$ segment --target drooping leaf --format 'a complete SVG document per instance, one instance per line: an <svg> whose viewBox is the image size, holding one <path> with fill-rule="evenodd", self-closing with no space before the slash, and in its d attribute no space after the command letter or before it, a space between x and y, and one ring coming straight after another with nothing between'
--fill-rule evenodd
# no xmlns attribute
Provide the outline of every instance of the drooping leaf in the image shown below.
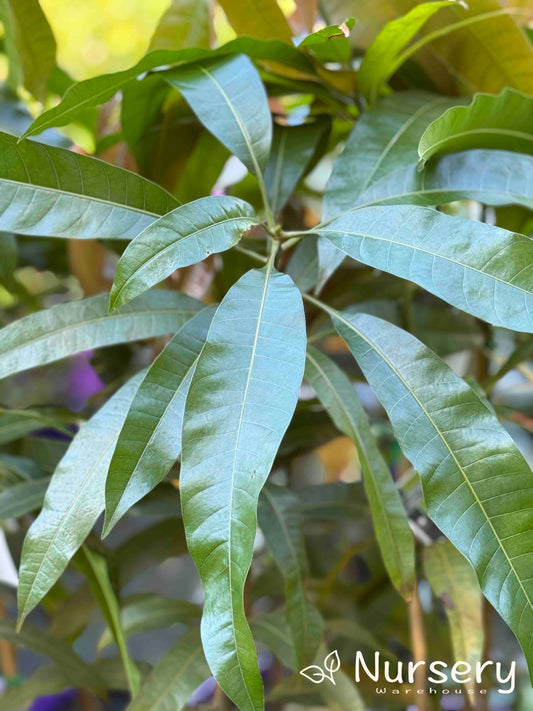
<svg viewBox="0 0 533 711"><path fill-rule="evenodd" d="M340 25L330 25L314 32L308 35L300 42L299 47L303 47L310 48L319 61L326 62L339 62L343 64L347 64L351 56L352 52L350 43L348 39L351 31L355 24L355 18L349 18Z"/></svg>
<svg viewBox="0 0 533 711"><path fill-rule="evenodd" d="M186 633L170 650L157 665L142 687L138 695L128 707L128 711L179 711L185 707L190 697L195 690L210 674L203 652L199 629L195 627Z"/></svg>
<svg viewBox="0 0 533 711"><path fill-rule="evenodd" d="M207 660L222 689L243 710L262 709L262 688L253 641L246 621L243 600L243 587L251 560L255 533L257 500L296 405L305 360L305 328L301 297L290 278L273 270L271 259L265 268L248 272L230 289L215 314L188 393L184 421L180 491L188 545L204 583L205 601L202 622L202 637Z"/></svg>
<svg viewBox="0 0 533 711"><path fill-rule="evenodd" d="M187 47L195 47L208 48L210 43L211 27L209 3L205 0L172 0L169 6L160 19L150 42L149 50L174 50Z"/></svg>
<svg viewBox="0 0 533 711"><path fill-rule="evenodd" d="M477 148L498 149L514 151L521 153L533 153L533 129L531 119L533 108L533 98L509 88L496 95L476 94L470 106L450 108L427 127L420 140L418 151L421 161L426 161L435 155Z"/></svg>
<svg viewBox="0 0 533 711"><path fill-rule="evenodd" d="M181 434L185 401L197 359L205 341L214 310L210 308L202 310L181 328L150 367L133 400L116 445L106 481L106 518L102 535L107 534L126 511L160 482L172 467L181 452Z"/></svg>
<svg viewBox="0 0 533 711"><path fill-rule="evenodd" d="M417 162L419 140L427 126L448 108L457 104L457 100L427 93L412 91L396 93L383 99L376 105L365 111L357 121L349 136L343 151L336 160L324 199L322 219L330 219L338 214L354 207L359 196L373 184L388 175Z"/></svg>
<svg viewBox="0 0 533 711"><path fill-rule="evenodd" d="M236 55L184 66L165 72L163 76L171 85L180 90L192 109L206 128L240 159L249 170L260 179L268 160L272 139L272 122L265 90L258 73L250 59L244 55Z"/></svg>
<svg viewBox="0 0 533 711"><path fill-rule="evenodd" d="M67 150L30 141L17 142L17 138L0 132L0 229L27 235L48 237L116 239L131 239L161 215L177 206L177 201L163 189L140 176L91 157L83 156Z"/></svg>
<svg viewBox="0 0 533 711"><path fill-rule="evenodd" d="M533 636L533 595L531 535L533 528L533 475L513 441L492 412L479 398L476 393L440 359L412 335L380 319L363 314L349 315L333 314L334 324L351 349L368 381L386 409L401 447L420 475L430 516L441 530L472 564L476 570L484 594L517 636L532 668L531 643Z"/></svg>
<svg viewBox="0 0 533 711"><path fill-rule="evenodd" d="M355 206L401 204L438 205L457 200L472 199L488 205L518 204L528 208L533 208L533 187L528 179L533 169L533 157L508 151L476 149L447 155L426 165L421 172L414 163L387 176L376 182L355 200Z"/></svg>
<svg viewBox="0 0 533 711"><path fill-rule="evenodd" d="M104 508L105 479L118 436L129 407L144 373L140 373L125 384L80 430L55 471L47 491L42 510L30 528L24 541L19 574L18 605L20 624L57 581L91 530Z"/></svg>
<svg viewBox="0 0 533 711"><path fill-rule="evenodd" d="M0 520L18 517L33 511L39 509L42 504L46 490L50 481L49 477L42 477L44 478L22 482L9 487L0 492Z"/></svg>
<svg viewBox="0 0 533 711"><path fill-rule="evenodd" d="M44 656L55 662L65 675L68 675L71 685L76 685L89 690L98 690L103 688L102 680L94 669L80 658L72 648L62 640L58 640L47 633L31 625L26 625L22 632L16 632L15 624L12 620L2 619L0 623L0 638Z"/></svg>
<svg viewBox="0 0 533 711"><path fill-rule="evenodd" d="M323 121L293 126L274 125L273 141L271 154L264 175L266 189L274 215L281 211L290 197L304 173L328 127L328 122Z"/></svg>
<svg viewBox="0 0 533 711"><path fill-rule="evenodd" d="M435 595L440 598L450 625L455 661L465 661L475 667L482 659L484 639L484 631L482 609L482 597L475 571L470 564L452 544L447 541L424 548L424 571ZM476 685L472 682L466 682L467 688L474 689Z"/></svg>
<svg viewBox="0 0 533 711"><path fill-rule="evenodd" d="M292 67L304 73L313 75L313 65L303 53L289 44L278 39L264 40L248 37L239 37L216 50L197 48L188 48L176 50L158 50L150 52L135 65L127 70L95 77L75 84L67 90L61 102L38 117L23 136L26 137L43 132L46 128L63 126L77 119L82 112L90 107L99 106L110 100L117 92L143 74L159 67L164 67L183 62L190 62L242 53L254 59L275 62Z"/></svg>
<svg viewBox="0 0 533 711"><path fill-rule="evenodd" d="M110 299L110 309L114 310L167 277L175 270L201 261L211 254L227 250L238 242L244 232L259 223L253 209L247 202L230 196L210 196L182 205L156 221L135 238L125 251L118 264Z"/></svg>
<svg viewBox="0 0 533 711"><path fill-rule="evenodd" d="M406 513L388 467L377 446L367 417L352 385L347 377L330 358L312 346L307 347L306 378L313 387L339 430L351 438L356 446L363 473L365 487L372 513L376 534L385 565L394 585L407 600L411 598L415 582L415 566L414 543Z"/></svg>
<svg viewBox="0 0 533 711"><path fill-rule="evenodd" d="M273 487L264 487L259 500L258 521L267 543L284 578L287 617L299 666L307 664L312 660L318 649L323 631L323 622L319 612L307 599L305 579L308 574L308 565L302 527L302 518L299 499L289 488Z"/></svg>
<svg viewBox="0 0 533 711"><path fill-rule="evenodd" d="M533 242L527 237L485 224L446 215L430 208L398 205L394 206L361 208L344 214L316 232L328 237L335 246L351 257L369 265L416 283L449 303L490 323L519 331L533 332L533 319L529 310L533 294L528 281L528 272L533 262Z"/></svg>
<svg viewBox="0 0 533 711"><path fill-rule="evenodd" d="M196 142L180 175L173 191L181 202L190 202L211 193L216 184L217 180L221 174L229 156L227 149L208 131L203 131Z"/></svg>
<svg viewBox="0 0 533 711"><path fill-rule="evenodd" d="M21 83L39 100L44 100L46 93L46 84L56 62L56 44L54 36L49 24L42 10L38 0L1 0L0 5L0 19L3 23L5 48L9 61L9 80L12 87L17 88Z"/></svg>
<svg viewBox="0 0 533 711"><path fill-rule="evenodd" d="M284 15L276 0L251 0L245 5L239 0L221 0L221 5L236 33L240 35L263 39L281 39L291 44L292 38L292 32Z"/></svg>
<svg viewBox="0 0 533 711"><path fill-rule="evenodd" d="M121 612L121 622L126 638L142 632L168 628L173 625L179 623L190 625L200 621L201 609L198 605L182 600L163 597L154 594L146 593L134 597L130 600L124 600ZM101 649L113 642L112 632L108 629L103 634L97 647Z"/></svg>
<svg viewBox="0 0 533 711"><path fill-rule="evenodd" d="M128 683L129 690L133 697L137 694L140 682L139 672L129 654L124 631L121 624L119 604L111 584L106 561L101 555L89 549L85 544L81 548L76 557L76 563L86 578L91 588L101 610L112 632L114 640L118 648Z"/></svg>
<svg viewBox="0 0 533 711"><path fill-rule="evenodd" d="M440 0L418 4L402 17L387 23L383 29L374 40L365 54L358 73L358 86L360 91L371 104L375 102L383 85L397 71L401 57L401 52L405 47L431 17L442 8L452 5L465 6L455 0Z"/></svg>
<svg viewBox="0 0 533 711"><path fill-rule="evenodd" d="M12 323L0 330L0 378L94 348L173 333L178 329L202 307L201 302L178 292L166 291L154 291L144 295L110 315L108 311L108 295L102 294L81 300L58 305L25 317Z"/></svg>

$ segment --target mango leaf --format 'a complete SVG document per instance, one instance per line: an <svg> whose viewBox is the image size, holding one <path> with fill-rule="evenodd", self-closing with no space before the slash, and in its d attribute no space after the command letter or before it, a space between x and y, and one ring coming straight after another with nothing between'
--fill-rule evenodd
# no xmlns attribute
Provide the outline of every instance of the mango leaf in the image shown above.
<svg viewBox="0 0 533 711"><path fill-rule="evenodd" d="M335 162L324 199L322 219L329 219L354 207L359 196L373 184L388 175L417 162L419 140L427 126L448 108L456 105L459 100L422 92L399 92L385 98L362 114L351 131L343 151Z"/></svg>
<svg viewBox="0 0 533 711"><path fill-rule="evenodd" d="M267 192L274 215L278 214L284 207L303 175L314 154L328 127L328 121L319 121L296 126L283 126L275 123L271 155L265 170L264 177Z"/></svg>
<svg viewBox="0 0 533 711"><path fill-rule="evenodd" d="M170 85L181 91L191 108L205 127L242 161L247 168L259 179L267 164L272 140L272 122L265 89L255 68L249 58L243 55L236 55L184 66L167 71L163 75Z"/></svg>
<svg viewBox="0 0 533 711"><path fill-rule="evenodd" d="M311 520L361 519L368 517L368 511L360 484L349 484L340 482L311 486L299 492L304 519Z"/></svg>
<svg viewBox="0 0 533 711"><path fill-rule="evenodd" d="M170 650L157 665L142 687L139 693L128 707L126 711L179 711L184 708L195 689L211 675L203 653L199 630L195 627L186 633Z"/></svg>
<svg viewBox="0 0 533 711"><path fill-rule="evenodd" d="M351 438L356 446L364 478L364 483L372 513L376 534L384 562L392 582L405 599L411 599L415 582L415 559L414 542L404 508L390 471L377 446L370 428L370 424L353 386L347 377L330 358L311 346L307 347L306 378L313 388L339 430Z"/></svg>
<svg viewBox="0 0 533 711"><path fill-rule="evenodd" d="M424 571L435 595L440 598L449 622L454 652L455 661L465 661L474 667L482 661L484 638L484 631L482 609L482 597L475 571L470 564L452 544L447 541L426 547L423 554ZM472 682L467 682L465 687L474 689L476 685Z"/></svg>
<svg viewBox="0 0 533 711"><path fill-rule="evenodd" d="M251 561L256 525L257 500L296 405L305 359L305 322L300 294L289 277L273 269L272 258L264 269L249 271L229 290L214 316L206 342L197 364L187 398L184 420L180 490L185 528L189 549L202 577L205 594L202 635L206 658L221 688L244 711L262 709L262 686L253 641L246 620L243 601L244 583Z"/></svg>
<svg viewBox="0 0 533 711"><path fill-rule="evenodd" d="M16 287L14 279L14 272L17 265L17 243L14 235L7 232L0 232L0 252L2 255L2 262L0 265L0 284L5 287L8 291L14 291Z"/></svg>
<svg viewBox="0 0 533 711"><path fill-rule="evenodd" d="M533 332L533 318L529 310L533 295L528 279L528 272L533 261L533 243L528 237L485 224L446 215L430 208L398 205L394 206L360 208L341 216L315 232L326 237L347 255L371 266L412 281L451 304L490 323L519 331ZM431 233L438 236L428 240Z"/></svg>
<svg viewBox="0 0 533 711"><path fill-rule="evenodd" d="M518 204L533 210L533 187L528 179L533 169L533 157L508 151L494 150L474 149L444 156L438 160L428 162L421 172L414 163L382 178L357 198L355 205L359 207L374 205L399 204L439 205L452 201L469 199L496 206L511 204Z"/></svg>
<svg viewBox="0 0 533 711"><path fill-rule="evenodd" d="M184 203L201 198L211 193L229 157L228 151L214 136L207 131L203 131L199 137L190 153L185 165L174 188L174 192L179 200Z"/></svg>
<svg viewBox="0 0 533 711"><path fill-rule="evenodd" d="M39 479L22 482L9 487L0 492L0 520L18 517L36 510L41 507L50 480L47 476Z"/></svg>
<svg viewBox="0 0 533 711"><path fill-rule="evenodd" d="M173 625L179 623L190 625L200 620L201 609L198 605L178 599L162 597L158 595L148 593L135 596L130 600L124 600L121 612L121 624L126 637L148 631L168 628ZM109 628L101 636L97 649L101 649L113 642L113 636Z"/></svg>
<svg viewBox="0 0 533 711"><path fill-rule="evenodd" d="M175 50L156 50L148 53L133 67L119 72L95 77L75 84L68 89L60 103L36 118L23 137L39 134L47 128L63 126L77 119L88 108L102 105L111 99L115 94L144 73L178 63L196 61L235 54L245 54L256 60L271 61L285 65L307 74L314 75L313 64L303 53L287 43L279 40L264 40L248 37L240 37L215 50L196 48L187 48Z"/></svg>
<svg viewBox="0 0 533 711"><path fill-rule="evenodd" d="M178 329L202 307L201 302L178 292L166 291L153 291L136 299L111 315L108 311L108 295L104 294L55 306L19 319L0 330L0 378L90 349L173 333Z"/></svg>
<svg viewBox="0 0 533 711"><path fill-rule="evenodd" d="M5 48L9 62L9 80L11 87L16 88L22 84L39 100L44 101L46 94L46 85L49 77L56 63L56 44L54 36L49 24L42 10L38 0L1 0L0 5L0 19L3 23Z"/></svg>
<svg viewBox="0 0 533 711"><path fill-rule="evenodd" d="M82 544L103 511L105 480L116 441L129 407L144 374L143 371L129 381L81 428L55 471L47 491L42 510L28 531L23 546L20 565L18 595L19 627L34 607L38 604L60 577L71 559Z"/></svg>
<svg viewBox="0 0 533 711"><path fill-rule="evenodd" d="M305 579L309 572L302 526L302 518L299 499L289 488L271 486L263 489L259 500L258 521L267 543L284 578L287 617L299 666L304 666L312 660L317 651L323 632L323 621L317 609L308 601L305 586Z"/></svg>
<svg viewBox="0 0 533 711"><path fill-rule="evenodd" d="M298 662L296 657L293 638L288 631L288 622L286 614L274 612L253 616L250 620L250 626L255 638L265 645L278 659L284 666L294 671L298 669Z"/></svg>
<svg viewBox="0 0 533 711"><path fill-rule="evenodd" d="M404 48L432 16L442 8L452 5L459 5L464 7L464 3L453 0L441 0L422 3L413 8L405 15L386 24L383 29L374 40L364 56L358 74L358 86L361 93L371 104L375 103L382 87L400 66L401 58L401 52Z"/></svg>
<svg viewBox="0 0 533 711"><path fill-rule="evenodd" d="M71 685L75 685L88 690L100 690L104 687L102 680L94 668L84 662L68 644L55 638L43 631L30 625L26 625L24 630L16 633L15 622L4 619L0 622L0 638L53 660L64 674L68 676Z"/></svg>
<svg viewBox="0 0 533 711"><path fill-rule="evenodd" d="M291 255L287 264L286 270L301 291L305 292L315 286L318 280L318 259L317 236L311 235L305 239L299 242Z"/></svg>
<svg viewBox="0 0 533 711"><path fill-rule="evenodd" d="M484 594L517 636L533 669L530 643L533 637L533 593L531 536L533 529L533 475L513 441L489 408L480 400L477 394L440 359L413 336L380 319L364 314L348 315L332 314L334 325L348 344L369 383L387 411L402 450L420 475L430 516L442 531L475 568Z"/></svg>
<svg viewBox="0 0 533 711"><path fill-rule="evenodd" d="M221 0L220 4L227 16L230 23L237 34L264 39L280 39L292 43L292 32L286 19L276 0L251 0L245 5L239 0Z"/></svg>
<svg viewBox="0 0 533 711"><path fill-rule="evenodd" d="M205 0L172 0L169 6L160 19L150 42L149 50L173 50L186 47L196 47L209 48L211 29L210 10L209 3Z"/></svg>
<svg viewBox="0 0 533 711"><path fill-rule="evenodd" d="M253 208L246 202L230 196L209 196L179 207L156 221L135 238L125 251L119 261L110 298L110 311L114 310L167 277L175 270L201 261L211 254L227 250L238 242L245 231L258 224Z"/></svg>
<svg viewBox="0 0 533 711"><path fill-rule="evenodd" d="M95 238L106 239L131 239L161 215L176 207L177 201L162 188L135 174L91 157L83 156L67 150L30 141L24 141L17 145L17 138L0 132L0 229L26 235L83 239Z"/></svg>
<svg viewBox="0 0 533 711"><path fill-rule="evenodd" d="M125 636L121 624L119 604L111 584L105 558L89 549L85 544L81 548L76 557L77 566L85 576L91 588L101 610L111 630L118 648L128 683L128 687L133 698L137 693L140 683L140 674L129 654Z"/></svg>
<svg viewBox="0 0 533 711"><path fill-rule="evenodd" d="M200 352L204 344L214 311L210 308L202 310L179 330L151 366L135 395L116 445L106 481L106 518L103 530L104 537L128 509L156 486L167 474L181 453L181 434L185 401L194 369Z"/></svg>
<svg viewBox="0 0 533 711"><path fill-rule="evenodd" d="M314 32L308 35L300 42L299 47L303 47L310 48L317 59L322 62L338 62L342 64L348 64L352 53L351 45L348 38L355 24L355 18L350 18L339 25L330 25Z"/></svg>
<svg viewBox="0 0 533 711"><path fill-rule="evenodd" d="M533 109L533 98L509 88L496 95L476 94L470 106L450 108L427 127L420 140L418 151L420 160L424 162L438 154L450 153L475 148L501 149L525 153L533 153L533 128L531 124L531 116Z"/></svg>

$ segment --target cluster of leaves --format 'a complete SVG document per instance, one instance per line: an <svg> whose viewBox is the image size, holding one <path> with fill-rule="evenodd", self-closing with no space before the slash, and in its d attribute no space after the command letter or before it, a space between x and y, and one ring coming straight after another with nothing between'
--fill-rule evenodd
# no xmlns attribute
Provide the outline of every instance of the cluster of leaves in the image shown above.
<svg viewBox="0 0 533 711"><path fill-rule="evenodd" d="M254 639L274 652L276 684L268 677L269 699L363 710L365 692L340 671L335 683L315 688L295 673L345 643L401 656L411 649L404 600L417 620L419 579L425 579L446 603L454 650L443 651L442 635L430 641L437 653L475 661L482 657L481 591L517 637L533 669L533 474L501 420L532 428L527 411L490 402L499 380L531 357L533 325L533 243L527 235L533 201L533 50L519 25L527 11L502 8L496 0L417 2L361 3L354 19L340 2L322 4L323 28L312 32L317 16L312 2L300 1L291 26L274 0L220 2L238 38L212 50L209 2L175 0L157 28L150 51L131 69L74 83L56 67L54 38L35 0L0 2L12 88L24 85L37 99L62 98L30 123L20 105L7 95L0 144L0 219L3 287L10 321L0 332L0 373L7 392L33 390L36 382L17 374L39 366L50 380L54 362L106 346L98 364L108 388L78 417L69 408L15 406L12 396L0 419L2 483L0 518L15 519L24 536L19 565L18 631L7 621L0 622L0 637L50 657L54 664L5 696L0 708L18 708L38 694L75 686L100 694L110 689L129 689L132 711L181 709L208 675L241 711L263 709L264 693ZM205 596L202 610L192 602L147 593L126 597L122 590L140 571L188 552L197 566ZM99 645L116 643L122 665L87 664L68 644L86 628L96 603L108 624ZM127 638L178 623L190 628L151 670L131 658ZM331 441L347 443L363 482L340 482L338 465L321 466L317 448ZM78 123L95 131L98 158L67 149L55 129ZM408 516L424 507L444 537L418 555ZM50 633L23 621L40 603L53 618ZM232 155L246 168L246 177L222 182ZM62 576L72 565L87 581L73 594ZM29 288L23 277L28 269L48 275L45 288ZM208 286L201 292L174 288L203 274ZM110 294L103 292L105 265L117 263ZM462 378L450 366L450 355L467 353ZM134 522L155 513L162 520L138 533ZM124 537L102 543L118 523ZM63 239L78 286L72 286ZM85 298L71 298L81 284ZM94 528L104 513L100 538Z"/></svg>

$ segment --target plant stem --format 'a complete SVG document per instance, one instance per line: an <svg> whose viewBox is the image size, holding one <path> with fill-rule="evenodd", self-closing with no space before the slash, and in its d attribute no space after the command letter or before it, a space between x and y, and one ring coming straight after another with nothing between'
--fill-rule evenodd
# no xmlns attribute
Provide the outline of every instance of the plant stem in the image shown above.
<svg viewBox="0 0 533 711"><path fill-rule="evenodd" d="M417 587L415 586L412 599L408 604L411 644L414 662L425 662L415 669L415 685L417 689L426 689L426 683L425 663L427 658L427 645L424 626L423 612L420 603ZM418 711L429 711L428 700L425 694L417 695L417 707Z"/></svg>

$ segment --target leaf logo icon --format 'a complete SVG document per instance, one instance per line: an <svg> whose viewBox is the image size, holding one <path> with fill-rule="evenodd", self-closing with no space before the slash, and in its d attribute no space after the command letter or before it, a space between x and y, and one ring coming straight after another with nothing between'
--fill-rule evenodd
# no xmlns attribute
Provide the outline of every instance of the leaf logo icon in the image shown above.
<svg viewBox="0 0 533 711"><path fill-rule="evenodd" d="M338 671L340 667L340 658L337 650L334 650L325 657L323 664L324 669L318 665L311 665L300 671L301 674L313 683L318 684L322 682L327 678L335 686L334 673Z"/></svg>

